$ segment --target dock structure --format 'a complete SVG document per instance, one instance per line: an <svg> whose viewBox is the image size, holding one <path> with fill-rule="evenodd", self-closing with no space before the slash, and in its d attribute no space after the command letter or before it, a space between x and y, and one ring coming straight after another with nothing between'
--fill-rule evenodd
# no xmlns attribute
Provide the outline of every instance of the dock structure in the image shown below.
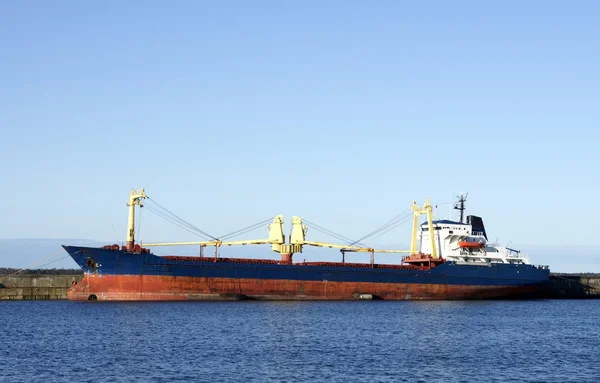
<svg viewBox="0 0 600 383"><path fill-rule="evenodd" d="M65 274L47 275L26 275L0 276L0 300L67 300L67 292L72 285L78 282L83 278L83 274L75 274L70 272ZM550 280L548 286L534 296L526 298L557 299L600 299L600 274L555 274L550 276Z"/></svg>
<svg viewBox="0 0 600 383"><path fill-rule="evenodd" d="M80 281L83 277L83 273L76 274L71 272L66 274L47 275L31 274L23 274L0 276L0 300L62 300L67 299L67 292L72 285Z"/></svg>

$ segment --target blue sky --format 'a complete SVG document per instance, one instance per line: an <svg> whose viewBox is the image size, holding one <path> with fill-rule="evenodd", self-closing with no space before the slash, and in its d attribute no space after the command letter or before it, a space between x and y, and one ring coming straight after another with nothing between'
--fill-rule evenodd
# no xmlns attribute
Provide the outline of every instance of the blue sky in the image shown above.
<svg viewBox="0 0 600 383"><path fill-rule="evenodd" d="M127 215L125 204L130 188L144 187L152 198L209 233L218 236L278 214L298 215L356 239L409 207L414 199L447 202L453 192L469 191L468 212L483 216L491 237L526 245L596 246L598 228L585 222L600 216L597 142L600 117L599 3L590 2L527 1L479 2L473 1L408 3L395 1L217 2L46 2L25 1L0 3L0 168L2 173L0 238L84 238L102 241L124 240ZM191 240L190 234L148 214L143 214L141 238L145 240ZM378 239L383 245L409 242L408 225ZM437 216L447 217L447 205L440 205ZM600 271L600 254L594 262Z"/></svg>

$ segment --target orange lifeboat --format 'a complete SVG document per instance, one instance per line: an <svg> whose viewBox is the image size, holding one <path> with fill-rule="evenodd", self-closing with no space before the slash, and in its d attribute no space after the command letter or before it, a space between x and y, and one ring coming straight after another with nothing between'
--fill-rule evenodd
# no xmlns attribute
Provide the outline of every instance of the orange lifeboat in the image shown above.
<svg viewBox="0 0 600 383"><path fill-rule="evenodd" d="M483 248L485 244L481 242L475 242L459 241L458 243L460 248Z"/></svg>

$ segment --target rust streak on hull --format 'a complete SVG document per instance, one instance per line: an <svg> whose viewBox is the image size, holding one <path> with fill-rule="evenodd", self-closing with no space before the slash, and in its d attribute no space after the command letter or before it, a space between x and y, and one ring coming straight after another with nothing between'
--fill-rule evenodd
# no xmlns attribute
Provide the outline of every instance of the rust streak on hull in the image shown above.
<svg viewBox="0 0 600 383"><path fill-rule="evenodd" d="M534 292L539 286L486 286L431 284L403 284L381 283L281 280L185 277L141 275L112 275L86 274L83 280L68 291L69 300L135 301L231 300L236 299L278 300L355 300L362 294L371 294L375 299L394 300L448 300L471 299L489 299L516 296Z"/></svg>

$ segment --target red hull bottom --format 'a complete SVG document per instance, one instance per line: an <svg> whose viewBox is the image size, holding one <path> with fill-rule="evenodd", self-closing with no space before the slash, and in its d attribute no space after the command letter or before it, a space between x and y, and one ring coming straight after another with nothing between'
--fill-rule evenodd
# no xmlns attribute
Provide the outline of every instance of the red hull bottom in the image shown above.
<svg viewBox="0 0 600 383"><path fill-rule="evenodd" d="M69 290L68 295L69 300L136 301L230 300L248 299L265 300L351 300L360 299L409 300L441 300L484 299L520 297L537 290L538 286L487 286L424 284L404 284L382 283L280 280L216 278L207 278L135 275L101 275L87 274L84 279Z"/></svg>

